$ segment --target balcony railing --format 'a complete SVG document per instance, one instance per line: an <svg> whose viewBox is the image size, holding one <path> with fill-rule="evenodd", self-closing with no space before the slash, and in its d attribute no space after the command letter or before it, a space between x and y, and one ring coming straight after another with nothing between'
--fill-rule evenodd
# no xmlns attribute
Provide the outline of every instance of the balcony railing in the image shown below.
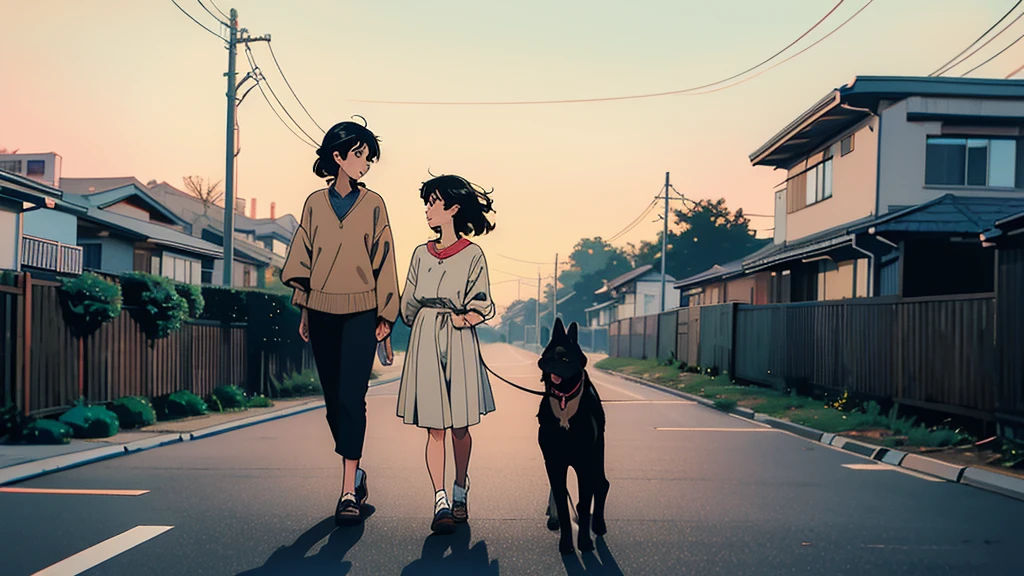
<svg viewBox="0 0 1024 576"><path fill-rule="evenodd" d="M29 236L22 236L22 252L21 261L22 265L39 269L68 274L81 274L83 269L83 250L80 246L68 245L55 241Z"/></svg>

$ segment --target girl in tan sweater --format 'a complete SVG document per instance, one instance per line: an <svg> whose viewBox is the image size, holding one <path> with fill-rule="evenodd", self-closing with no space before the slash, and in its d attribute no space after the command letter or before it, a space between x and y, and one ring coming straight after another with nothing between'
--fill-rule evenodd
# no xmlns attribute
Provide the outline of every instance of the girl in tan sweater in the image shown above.
<svg viewBox="0 0 1024 576"><path fill-rule="evenodd" d="M335 441L335 450L343 459L342 495L335 510L336 524L359 523L360 511L368 496L365 472L359 467L366 430L366 397L375 351L379 342L389 343L391 328L399 313L399 294L392 236L384 199L358 182L381 155L377 139L368 128L353 122L342 122L332 127L325 135L312 170L319 176L328 179L329 186L308 196L281 274L282 282L294 289L292 302L302 310L300 336L311 344L323 390L328 423Z"/></svg>

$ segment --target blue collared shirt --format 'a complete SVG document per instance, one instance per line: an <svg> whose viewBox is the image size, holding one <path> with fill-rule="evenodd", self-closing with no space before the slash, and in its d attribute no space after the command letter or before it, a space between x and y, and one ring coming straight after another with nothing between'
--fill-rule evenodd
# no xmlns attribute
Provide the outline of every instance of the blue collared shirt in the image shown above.
<svg viewBox="0 0 1024 576"><path fill-rule="evenodd" d="M355 184L350 192L344 197L336 190L333 184L329 190L329 199L332 207L339 221L342 221L349 212L356 202L360 194L359 186Z"/></svg>

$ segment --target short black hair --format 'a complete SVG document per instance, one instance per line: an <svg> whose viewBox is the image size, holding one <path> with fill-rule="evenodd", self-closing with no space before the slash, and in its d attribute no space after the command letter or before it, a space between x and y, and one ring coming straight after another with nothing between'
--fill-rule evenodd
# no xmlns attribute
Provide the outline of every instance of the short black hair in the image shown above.
<svg viewBox="0 0 1024 576"><path fill-rule="evenodd" d="M442 175L433 178L422 185L420 192L421 198L426 205L435 193L440 197L446 210L450 210L454 206L460 206L454 217L455 231L462 236L478 236L486 234L495 229L495 225L487 219L486 214L495 212L489 192L480 189L462 177L455 175ZM441 231L435 228L436 233Z"/></svg>
<svg viewBox="0 0 1024 576"><path fill-rule="evenodd" d="M333 153L337 151L344 160L351 150L362 145L367 146L368 152L367 159L371 162L376 161L380 156L379 140L367 127L351 121L346 121L334 125L326 133L323 139L321 147L316 151L318 157L313 166L314 173L321 178L335 179L340 168L333 158Z"/></svg>

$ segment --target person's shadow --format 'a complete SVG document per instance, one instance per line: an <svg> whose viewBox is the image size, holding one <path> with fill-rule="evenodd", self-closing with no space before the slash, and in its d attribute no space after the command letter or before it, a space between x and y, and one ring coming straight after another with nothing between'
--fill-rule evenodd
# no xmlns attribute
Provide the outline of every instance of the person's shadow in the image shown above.
<svg viewBox="0 0 1024 576"><path fill-rule="evenodd" d="M333 576L345 576L351 569L352 564L343 558L361 538L364 530L364 522L355 526L335 528L333 515L318 523L299 536L293 544L281 547L272 554L261 567L241 573L237 576L253 576L289 574L329 574ZM311 556L306 556L316 544L328 536L328 540L317 553ZM364 519L374 513L373 506L365 505L363 511Z"/></svg>
<svg viewBox="0 0 1024 576"><path fill-rule="evenodd" d="M425 539L420 558L407 565L401 572L402 576L431 575L441 574L448 575L499 575L498 561L489 559L486 543L480 540L470 549L471 530L468 524L458 525L456 532L451 535L430 535ZM444 555L450 548L451 554Z"/></svg>
<svg viewBox="0 0 1024 576"><path fill-rule="evenodd" d="M592 552L582 553L582 564L578 555L563 555L562 559L567 575L572 576L584 574L598 574L614 576L623 576L623 573L608 548L604 538L598 536L595 540L596 554Z"/></svg>

